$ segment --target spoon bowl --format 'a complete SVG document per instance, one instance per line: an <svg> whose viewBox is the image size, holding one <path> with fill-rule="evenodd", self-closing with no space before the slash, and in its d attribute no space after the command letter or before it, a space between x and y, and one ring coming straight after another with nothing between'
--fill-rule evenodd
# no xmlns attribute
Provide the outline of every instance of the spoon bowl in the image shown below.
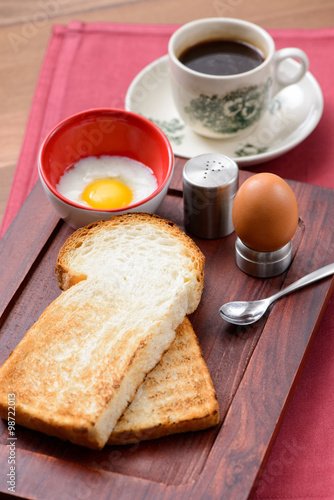
<svg viewBox="0 0 334 500"><path fill-rule="evenodd" d="M261 300L251 301L238 301L226 303L220 307L219 312L222 318L227 322L238 325L249 325L254 323L260 319L265 313L270 305L276 300L296 290L333 274L334 272L334 263L332 263L303 277L270 297Z"/></svg>
<svg viewBox="0 0 334 500"><path fill-rule="evenodd" d="M251 301L240 301L232 302L222 305L219 311L222 318L228 322L238 325L249 325L257 321L264 315L268 308L270 304L266 298L261 300Z"/></svg>

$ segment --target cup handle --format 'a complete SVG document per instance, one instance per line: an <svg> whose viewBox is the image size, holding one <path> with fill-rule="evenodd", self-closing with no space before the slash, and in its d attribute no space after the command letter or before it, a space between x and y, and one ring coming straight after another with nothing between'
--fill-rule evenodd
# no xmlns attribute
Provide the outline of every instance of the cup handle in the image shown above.
<svg viewBox="0 0 334 500"><path fill-rule="evenodd" d="M309 61L307 56L305 52L298 48L284 48L275 52L274 60L275 68L275 82L273 91L273 95L277 94L281 90L287 86L299 82L307 72L309 65ZM280 68L281 63L288 58L296 58L300 63L296 69L291 75L283 72Z"/></svg>

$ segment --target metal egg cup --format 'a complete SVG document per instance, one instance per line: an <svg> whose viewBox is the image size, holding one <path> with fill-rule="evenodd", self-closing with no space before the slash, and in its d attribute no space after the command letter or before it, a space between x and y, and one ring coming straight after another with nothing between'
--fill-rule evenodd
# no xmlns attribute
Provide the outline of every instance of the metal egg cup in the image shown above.
<svg viewBox="0 0 334 500"><path fill-rule="evenodd" d="M290 265L292 258L292 243L291 241L281 248L270 252L256 251L247 247L237 236L235 247L236 262L239 268L245 273L254 277L263 278L274 277L284 272Z"/></svg>

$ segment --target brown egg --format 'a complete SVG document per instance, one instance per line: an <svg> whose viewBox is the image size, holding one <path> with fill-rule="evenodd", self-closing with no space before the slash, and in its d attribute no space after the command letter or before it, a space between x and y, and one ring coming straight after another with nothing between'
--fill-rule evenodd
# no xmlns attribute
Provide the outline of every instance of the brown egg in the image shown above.
<svg viewBox="0 0 334 500"><path fill-rule="evenodd" d="M274 174L268 173L261 173L253 175L242 184L237 193L233 204L232 213L233 224L237 235L245 245L254 250L261 251L274 251L284 246L291 240L297 228L299 215L297 201L294 193L290 186L280 177Z"/></svg>

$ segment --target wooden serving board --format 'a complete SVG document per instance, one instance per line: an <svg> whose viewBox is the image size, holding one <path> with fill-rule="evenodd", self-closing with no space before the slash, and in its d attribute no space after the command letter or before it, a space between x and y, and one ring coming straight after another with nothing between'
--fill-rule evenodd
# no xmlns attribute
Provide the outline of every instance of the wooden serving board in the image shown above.
<svg viewBox="0 0 334 500"><path fill-rule="evenodd" d="M234 254L235 234L218 240L194 239L206 257L205 286L200 306L190 318L198 337L217 392L221 416L220 424L211 430L176 435L154 441L115 447L107 446L100 452L90 450L17 426L15 433L16 494L22 497L38 499L159 499L247 499L256 485L288 401L294 389L333 289L333 281L330 277L276 302L266 317L253 326L238 327L225 323L218 314L219 306L226 301L262 298L275 292L308 273L334 261L333 220L333 190L295 182L290 182L298 200L301 220L293 242L293 261L288 271L277 277L265 280L248 277L236 267ZM0 244L1 295L0 300L0 365L4 361L50 302L60 294L54 272L54 266L59 249L73 230L56 216L46 199L38 182ZM183 212L181 177L184 160L177 159L171 188L158 213L183 227ZM0 492L8 493L9 453L9 438L7 422L0 420ZM251 174L240 171L240 184Z"/></svg>

